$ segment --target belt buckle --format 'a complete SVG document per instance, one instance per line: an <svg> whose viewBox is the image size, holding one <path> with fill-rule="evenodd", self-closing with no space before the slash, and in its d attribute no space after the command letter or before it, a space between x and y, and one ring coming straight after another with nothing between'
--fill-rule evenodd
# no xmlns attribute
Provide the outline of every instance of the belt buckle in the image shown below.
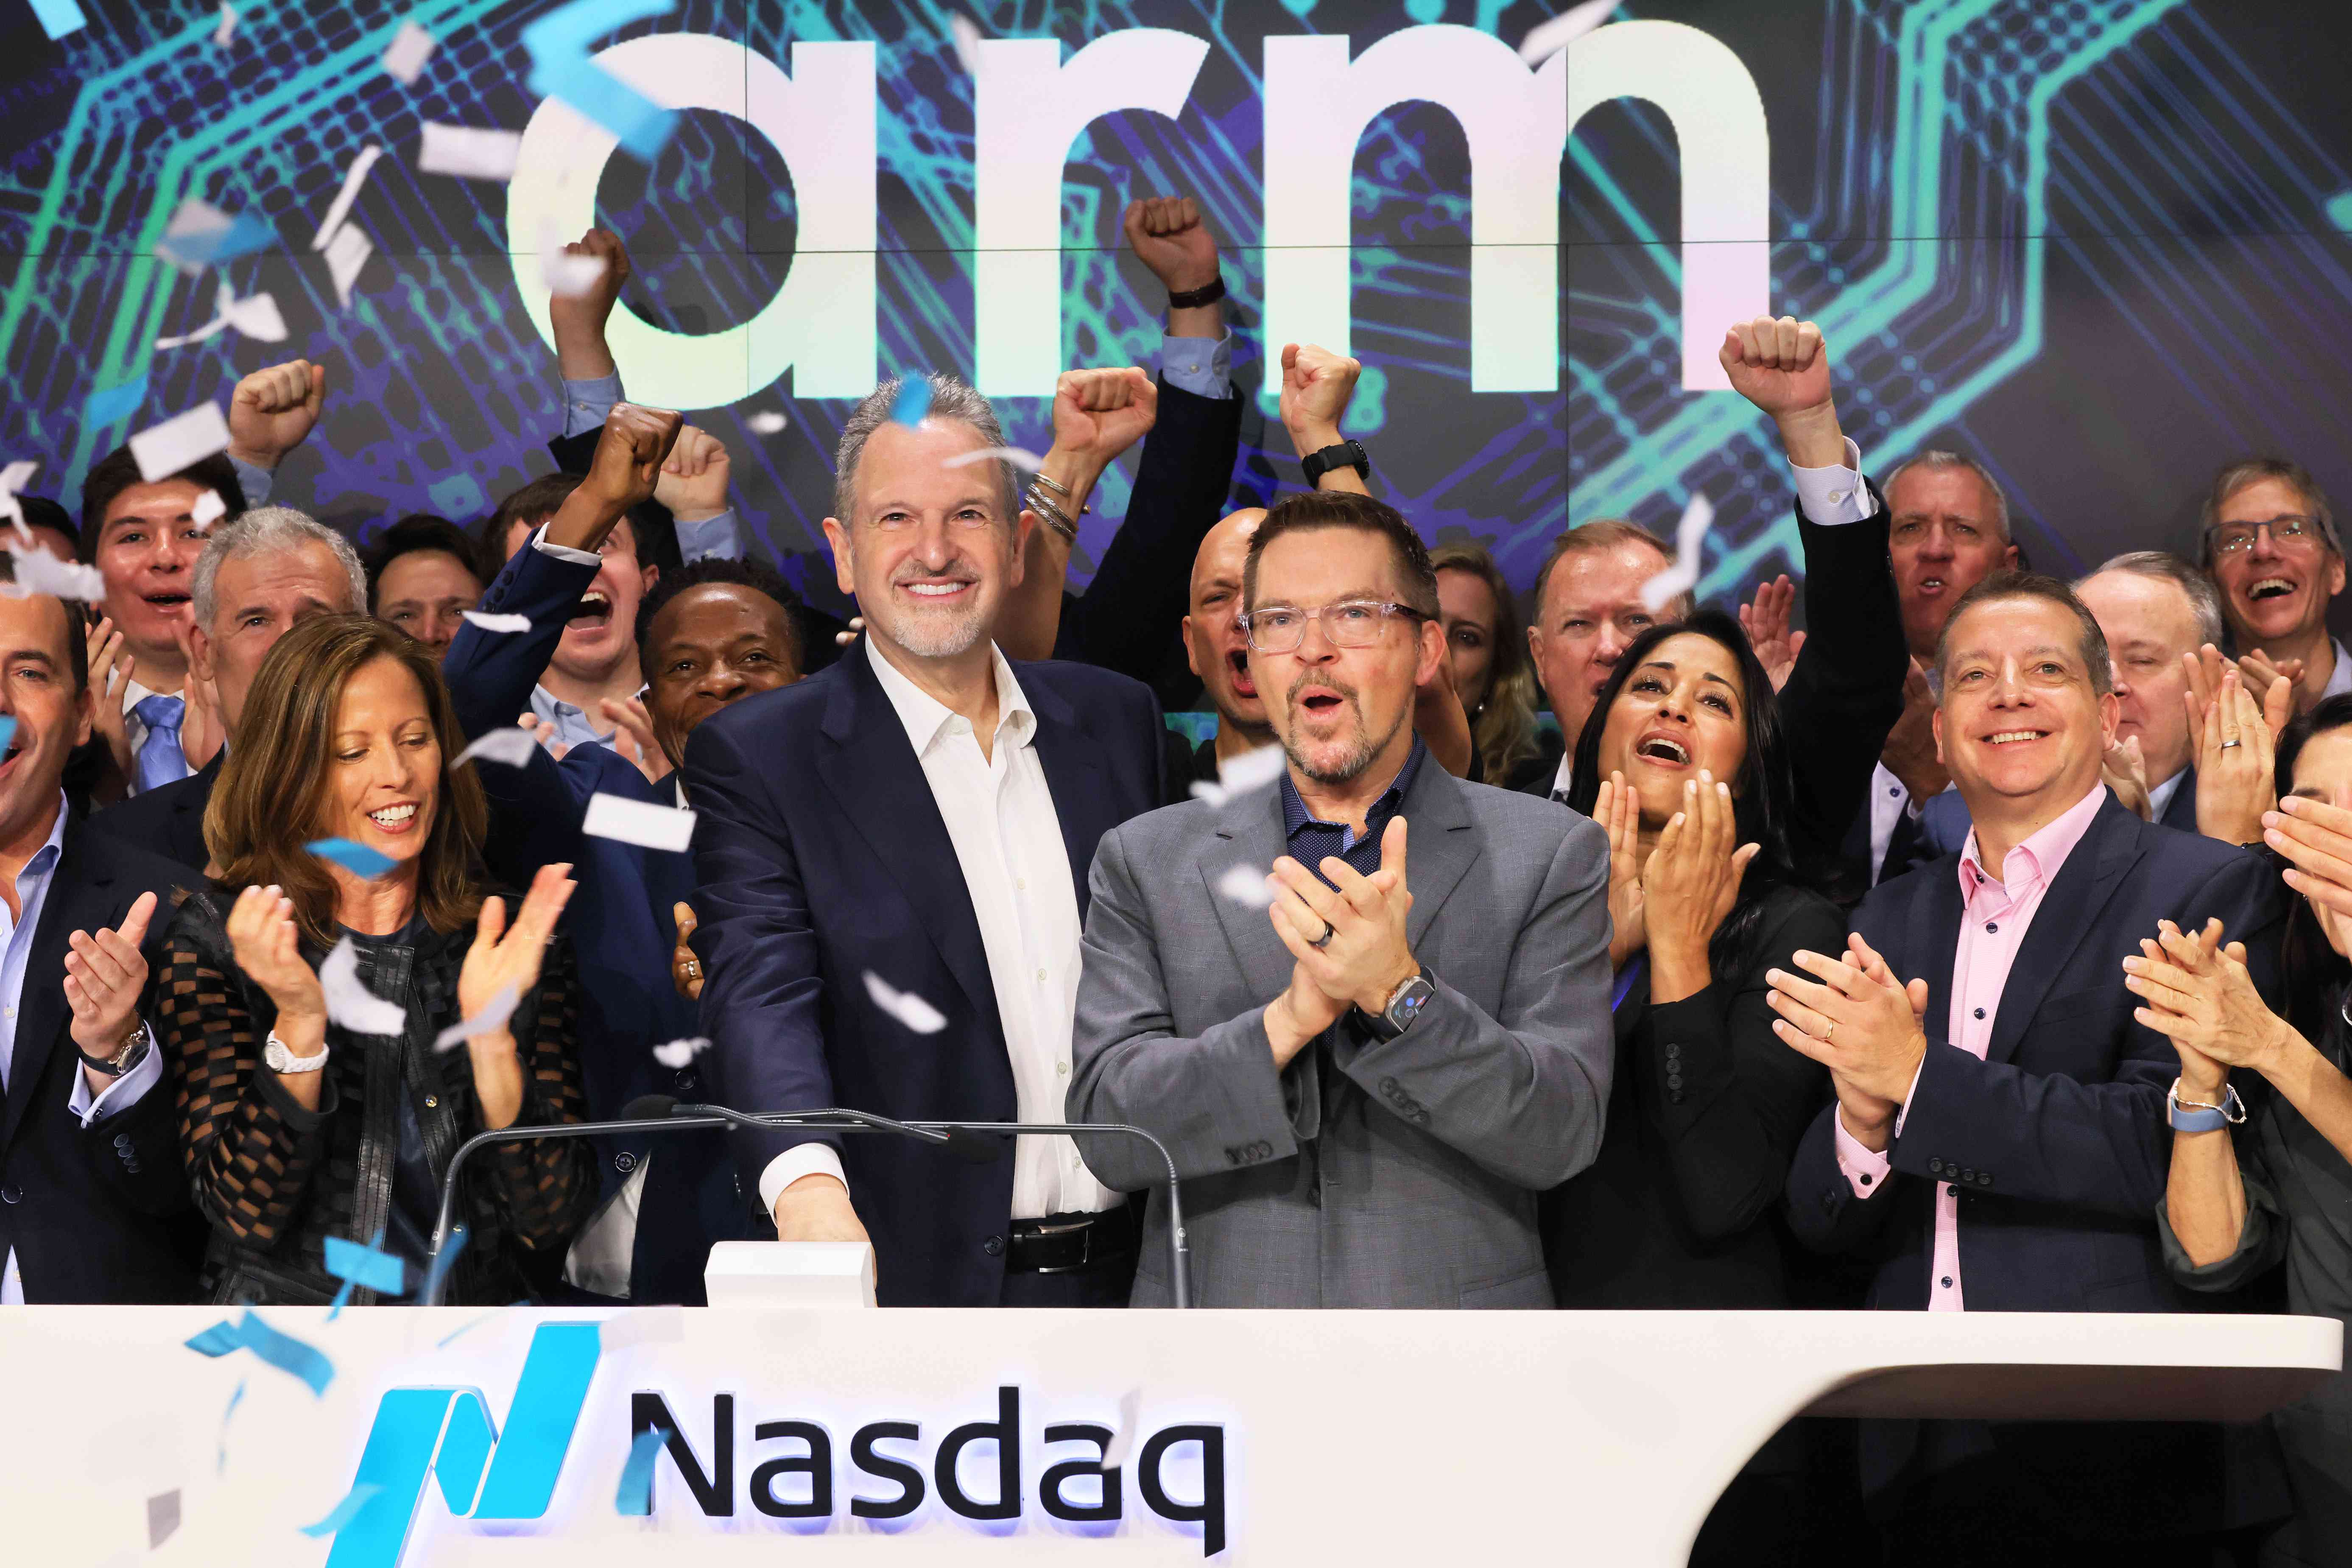
<svg viewBox="0 0 2352 1568"><path fill-rule="evenodd" d="M1076 1235L1081 1239L1081 1253L1077 1261L1065 1266L1040 1266L1032 1271L1043 1275L1060 1274L1083 1270L1092 1262L1092 1237L1097 1227L1096 1222L1090 1218L1055 1226L1046 1226L1041 1223L1033 1234L1040 1237Z"/></svg>

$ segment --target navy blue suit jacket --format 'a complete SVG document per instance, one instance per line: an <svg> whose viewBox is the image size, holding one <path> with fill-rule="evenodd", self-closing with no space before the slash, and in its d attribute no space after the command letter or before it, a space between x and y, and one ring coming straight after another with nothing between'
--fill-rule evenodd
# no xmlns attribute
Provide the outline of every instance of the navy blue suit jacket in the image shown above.
<svg viewBox="0 0 2352 1568"><path fill-rule="evenodd" d="M539 748L521 770L484 763L477 770L493 810L488 858L499 876L521 888L542 864L570 862L578 886L564 915L588 999L578 1042L589 1117L615 1119L633 1099L656 1092L691 1100L707 1098L699 1066L670 1070L655 1060L652 1047L696 1034L696 1008L676 992L670 970L677 933L671 910L694 890L691 858L583 834L589 798L600 793L667 806L677 804L672 787L650 785L635 766L602 744L575 747L561 763ZM656 1148L661 1154L641 1196L632 1300L698 1303L709 1243L747 1236L751 1207L740 1199L716 1133L598 1139L600 1177L607 1197ZM533 624L530 633L496 634L469 624L461 628L442 666L467 739L515 723L596 567L562 561L527 546L511 558L477 607L484 613L525 615Z"/></svg>
<svg viewBox="0 0 2352 1568"><path fill-rule="evenodd" d="M2108 795L2037 908L2004 986L1985 1061L1946 1042L1962 906L1956 854L1879 885L1851 919L1899 977L1927 980L1927 1055L1879 1191L1859 1198L1836 1162L1832 1106L1822 1110L1801 1141L1788 1180L1789 1222L1799 1240L1822 1252L1854 1252L1874 1261L1869 1307L1923 1310L1929 1304L1937 1184L1958 1187L1961 1287L1968 1310L2156 1312L2211 1310L2169 1279L2154 1217L2166 1191L2171 1140L2164 1101L2179 1063L2170 1042L2137 1023L2120 963L2167 918L2189 930L2216 916L2246 946L2258 985L2276 1003L2278 944L2288 903L2276 874L2257 855L2143 821ZM1990 1448L2063 1484L2070 1526L2192 1533L2258 1517L2276 1473L2232 1467L2245 1457L2218 1427L2182 1426L1982 1426L1972 1423L1866 1423L1863 1456L1866 1488L1885 1489L1917 1458L1935 1469Z"/></svg>
<svg viewBox="0 0 2352 1568"><path fill-rule="evenodd" d="M901 1119L1013 1120L1016 1092L979 924L950 837L903 725L862 648L800 684L741 700L703 721L688 742L688 788L698 816L695 947L707 968L701 1016L729 1104L760 1112L842 1105ZM959 1306L998 1304L1013 1173L1010 1157L976 1167L930 1147L886 1134L826 1137L840 1152L853 1201L876 1248L883 1304ZM1088 905L1088 869L1104 832L1160 805L1161 725L1149 689L1107 669L1055 661L1013 666L1037 721L1034 742L1055 803L1082 921ZM870 999L866 973L923 998L947 1017L944 1030L919 1036ZM767 1163L806 1134L735 1134L741 1186L752 1193Z"/></svg>

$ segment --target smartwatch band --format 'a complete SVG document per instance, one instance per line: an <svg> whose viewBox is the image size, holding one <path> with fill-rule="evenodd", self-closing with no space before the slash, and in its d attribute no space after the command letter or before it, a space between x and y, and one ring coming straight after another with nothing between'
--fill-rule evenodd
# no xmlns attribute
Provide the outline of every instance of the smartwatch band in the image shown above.
<svg viewBox="0 0 2352 1568"><path fill-rule="evenodd" d="M2219 1105L2181 1100L2179 1081L2177 1078L2168 1093L2167 1101L2168 1124L2178 1131L2204 1132L2222 1130L2227 1125L2244 1122L2246 1112L2234 1085L2226 1085L2223 1103Z"/></svg>
<svg viewBox="0 0 2352 1568"><path fill-rule="evenodd" d="M1171 291L1168 297L1171 309L1192 309L1213 303L1226 297L1227 289L1221 274L1202 289L1179 292Z"/></svg>
<svg viewBox="0 0 2352 1568"><path fill-rule="evenodd" d="M1307 455L1302 459L1302 468L1309 486L1316 484L1327 473L1340 467L1354 467L1367 481L1372 472L1369 455L1360 443L1351 438Z"/></svg>

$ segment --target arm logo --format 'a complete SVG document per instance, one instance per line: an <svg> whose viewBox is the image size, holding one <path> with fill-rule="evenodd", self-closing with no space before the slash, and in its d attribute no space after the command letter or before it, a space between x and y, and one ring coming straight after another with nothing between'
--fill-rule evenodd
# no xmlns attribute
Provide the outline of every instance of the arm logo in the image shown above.
<svg viewBox="0 0 2352 1568"><path fill-rule="evenodd" d="M378 1489L336 1535L326 1568L397 1568L427 1476L436 1479L452 1515L488 1520L537 1519L546 1514L600 1355L600 1325L589 1322L543 1324L535 1331L500 1437L479 1390L470 1387L394 1388L382 1397L354 1480L354 1488L372 1485Z"/></svg>

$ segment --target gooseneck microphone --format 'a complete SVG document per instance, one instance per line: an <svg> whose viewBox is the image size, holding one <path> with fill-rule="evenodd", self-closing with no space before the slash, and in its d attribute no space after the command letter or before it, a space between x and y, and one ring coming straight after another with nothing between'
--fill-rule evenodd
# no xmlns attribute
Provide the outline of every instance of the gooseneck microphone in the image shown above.
<svg viewBox="0 0 2352 1568"><path fill-rule="evenodd" d="M450 1160L442 1182L433 1239L434 1259L417 1305L438 1306L448 1270L438 1266L450 1245L457 1181L467 1160L478 1148L550 1139L714 1130L793 1130L887 1133L937 1146L968 1163L985 1165L1003 1157L1005 1139L1018 1135L1109 1134L1140 1139L1152 1146L1166 1167L1171 1306L1190 1308L1189 1252L1182 1215L1180 1178L1172 1157L1159 1138L1140 1127L1117 1123L1037 1123L926 1121L903 1121L843 1107L753 1114L714 1104L681 1102L667 1095L647 1094L627 1103L621 1120L510 1128L478 1133L459 1146Z"/></svg>

